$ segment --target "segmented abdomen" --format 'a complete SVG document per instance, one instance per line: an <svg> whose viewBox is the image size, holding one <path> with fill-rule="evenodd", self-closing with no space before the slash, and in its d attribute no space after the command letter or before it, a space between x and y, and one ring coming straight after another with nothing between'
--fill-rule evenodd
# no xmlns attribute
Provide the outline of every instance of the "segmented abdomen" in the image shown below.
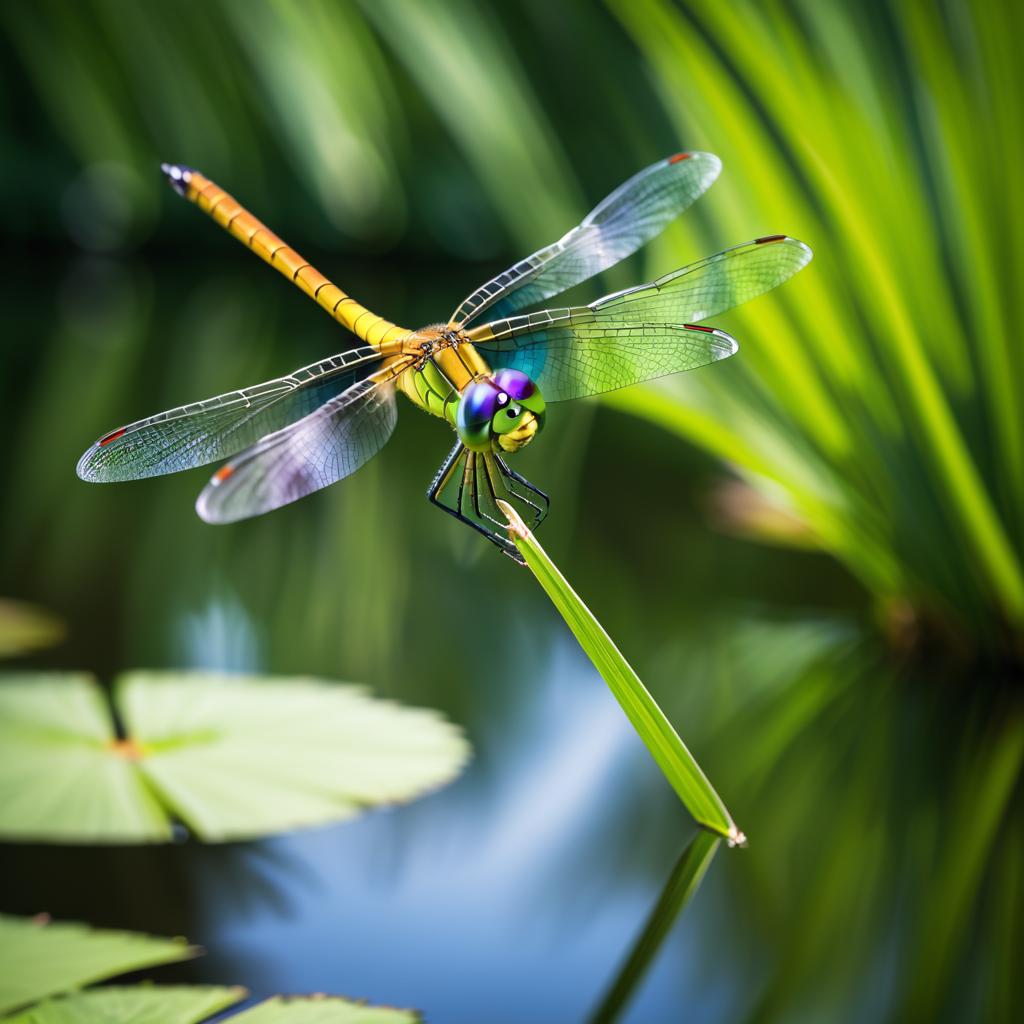
<svg viewBox="0 0 1024 1024"><path fill-rule="evenodd" d="M194 169L165 166L165 172L180 193L198 206L226 230L290 280L347 328L369 344L381 346L397 342L411 333L367 309L329 280L223 189Z"/></svg>

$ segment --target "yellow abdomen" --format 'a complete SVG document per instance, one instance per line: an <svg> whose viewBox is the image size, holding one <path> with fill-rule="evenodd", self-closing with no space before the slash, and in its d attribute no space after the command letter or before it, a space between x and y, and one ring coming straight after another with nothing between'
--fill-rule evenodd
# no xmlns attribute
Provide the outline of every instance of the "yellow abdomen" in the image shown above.
<svg viewBox="0 0 1024 1024"><path fill-rule="evenodd" d="M189 168L164 164L163 170L173 188L186 198L195 203L219 224L312 298L336 320L369 345L385 346L409 335L411 331L398 326L371 312L331 282L230 195L201 173Z"/></svg>

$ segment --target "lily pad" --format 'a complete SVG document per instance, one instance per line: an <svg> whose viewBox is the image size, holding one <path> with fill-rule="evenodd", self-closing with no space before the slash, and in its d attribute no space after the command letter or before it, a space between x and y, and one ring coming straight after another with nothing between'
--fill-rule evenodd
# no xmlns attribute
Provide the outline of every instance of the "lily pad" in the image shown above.
<svg viewBox="0 0 1024 1024"><path fill-rule="evenodd" d="M0 598L0 658L13 657L57 644L63 639L65 631L62 623L52 615L30 604Z"/></svg>
<svg viewBox="0 0 1024 1024"><path fill-rule="evenodd" d="M14 1018L11 1024L198 1024L243 997L244 990L227 988L147 985L98 989L46 1002ZM241 1024L414 1024L421 1019L412 1011L370 1006L337 997L315 996L311 997L275 997L239 1014L229 1016L226 1021Z"/></svg>
<svg viewBox="0 0 1024 1024"><path fill-rule="evenodd" d="M245 997L245 989L208 986L165 986L138 985L100 988L44 1002L10 1020L7 1024L198 1024Z"/></svg>
<svg viewBox="0 0 1024 1024"><path fill-rule="evenodd" d="M460 731L437 713L376 699L359 687L303 678L267 678L198 673L132 672L117 679L110 699L124 732L117 734L106 692L90 676L71 674L18 674L0 678L0 837L23 840L92 843L166 842L174 838L173 824L180 821L204 841L238 840L344 819L374 805L407 801L455 778L468 758L469 748Z"/></svg>
<svg viewBox="0 0 1024 1024"><path fill-rule="evenodd" d="M234 1024L417 1024L422 1018L414 1011L383 1006L374 1006L352 1001L339 997L320 996L308 997L290 997L276 996L229 1019Z"/></svg>
<svg viewBox="0 0 1024 1024"><path fill-rule="evenodd" d="M129 932L94 929L75 923L50 923L47 917L23 918L0 915L0 1014L45 998L130 971L191 958L200 951L181 938L165 939Z"/></svg>

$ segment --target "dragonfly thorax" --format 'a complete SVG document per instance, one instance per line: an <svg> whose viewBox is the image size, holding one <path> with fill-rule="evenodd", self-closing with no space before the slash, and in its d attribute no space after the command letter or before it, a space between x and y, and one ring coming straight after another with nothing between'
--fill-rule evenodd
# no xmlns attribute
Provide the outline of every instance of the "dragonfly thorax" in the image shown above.
<svg viewBox="0 0 1024 1024"><path fill-rule="evenodd" d="M513 453L525 446L543 427L545 416L545 402L535 382L523 372L511 369L500 369L492 376L474 381L467 386L461 396L456 414L455 423L460 440L471 451L481 452L495 450Z"/></svg>

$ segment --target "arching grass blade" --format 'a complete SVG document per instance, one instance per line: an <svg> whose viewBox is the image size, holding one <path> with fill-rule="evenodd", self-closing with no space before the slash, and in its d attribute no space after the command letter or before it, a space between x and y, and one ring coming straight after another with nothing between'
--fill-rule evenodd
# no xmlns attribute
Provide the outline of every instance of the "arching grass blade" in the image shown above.
<svg viewBox="0 0 1024 1024"><path fill-rule="evenodd" d="M509 503L498 501L509 522L510 534L529 567L605 681L667 779L698 824L726 838L730 845L742 845L747 842L697 762L651 695L601 625L566 580Z"/></svg>

